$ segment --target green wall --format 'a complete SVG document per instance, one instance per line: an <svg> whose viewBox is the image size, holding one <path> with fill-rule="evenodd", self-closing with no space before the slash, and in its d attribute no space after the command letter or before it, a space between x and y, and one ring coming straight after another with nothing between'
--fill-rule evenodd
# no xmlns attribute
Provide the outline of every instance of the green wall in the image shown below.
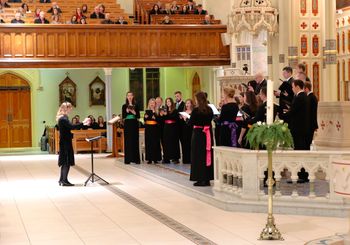
<svg viewBox="0 0 350 245"><path fill-rule="evenodd" d="M37 69L5 70L0 70L0 74L9 72L17 75L27 80L31 86L32 130L32 137L33 147L37 147L45 125L56 125L55 118L59 104L59 84L66 78L67 74L77 85L77 107L73 109L71 116L78 114L82 119L91 114L96 117L100 115L105 118L106 112L105 106L89 106L89 83L98 75L103 80L105 80L104 69ZM201 67L196 67L192 68L160 68L160 96L164 98L169 97L174 97L174 92L178 90L182 91L184 99L190 98L192 93L191 86L193 75L197 72L200 77L203 90L211 94L211 81L210 76L211 68ZM129 68L116 68L112 70L112 113L120 114L122 105L125 100L125 95L129 88ZM43 121L47 122L44 125Z"/></svg>

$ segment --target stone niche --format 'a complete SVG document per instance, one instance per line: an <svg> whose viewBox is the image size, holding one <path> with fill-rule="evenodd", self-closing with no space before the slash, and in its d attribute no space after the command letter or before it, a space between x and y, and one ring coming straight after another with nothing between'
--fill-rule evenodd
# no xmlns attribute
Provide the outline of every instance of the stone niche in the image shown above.
<svg viewBox="0 0 350 245"><path fill-rule="evenodd" d="M346 129L348 125L346 124L350 122L350 102L319 102L318 109L318 124L319 128L316 134L315 142L317 149L329 149L346 150L350 150L350 130Z"/></svg>

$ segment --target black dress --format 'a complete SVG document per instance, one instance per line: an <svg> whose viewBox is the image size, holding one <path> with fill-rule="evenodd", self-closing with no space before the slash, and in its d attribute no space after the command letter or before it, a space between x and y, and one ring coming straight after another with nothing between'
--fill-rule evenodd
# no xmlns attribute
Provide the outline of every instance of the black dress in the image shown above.
<svg viewBox="0 0 350 245"><path fill-rule="evenodd" d="M164 125L163 132L163 153L164 163L169 163L170 160L174 160L177 163L180 157L179 136L178 130L179 116L178 112L175 108L174 110L175 111L171 112L168 111L167 115L163 116Z"/></svg>
<svg viewBox="0 0 350 245"><path fill-rule="evenodd" d="M58 164L60 167L64 165L67 166L74 166L75 164L74 153L72 143L73 134L71 132L72 129L74 129L74 125L71 124L67 116L62 116L58 121L58 125L60 136L59 149L59 153Z"/></svg>
<svg viewBox="0 0 350 245"><path fill-rule="evenodd" d="M150 110L147 110L145 114L149 116L144 118L145 126L145 144L146 158L145 156L146 161L150 162L152 161L157 162L161 160L161 156L160 137L159 122L158 117L156 113Z"/></svg>
<svg viewBox="0 0 350 245"><path fill-rule="evenodd" d="M190 181L207 181L212 180L214 176L213 167L213 151L211 148L211 162L210 166L207 166L207 150L206 148L207 144L207 140L206 135L203 131L203 126L208 126L210 129L211 147L213 144L213 139L212 134L211 123L213 116L212 110L209 111L209 113L205 114L199 112L198 108L195 108L192 113L190 118L189 125L193 126L193 129L191 141L191 168ZM198 128L195 126L199 126Z"/></svg>
<svg viewBox="0 0 350 245"><path fill-rule="evenodd" d="M239 131L237 135L238 138L240 134L240 130L241 132L242 128L245 128L246 130L243 136L242 140L242 144L240 147L248 149L250 149L250 147L249 143L246 139L246 135L247 135L249 129L248 124L249 120L253 117L254 117L254 114L250 108L249 105L245 104L241 107L241 111L245 113L246 115L247 116L242 118L244 119L241 123L241 127L239 127Z"/></svg>
<svg viewBox="0 0 350 245"><path fill-rule="evenodd" d="M236 120L237 114L239 109L237 104L235 103L226 103L228 104L223 105L221 111L220 118L219 116L220 128L220 145L223 146L227 146L236 147L237 145L237 127Z"/></svg>
<svg viewBox="0 0 350 245"><path fill-rule="evenodd" d="M183 119L180 119L180 123L181 131L180 129L181 135L181 139L182 139L181 143L182 155L182 162L185 164L190 164L191 162L191 145L192 131L193 127L187 122L189 122L188 118L185 122Z"/></svg>
<svg viewBox="0 0 350 245"><path fill-rule="evenodd" d="M138 164L140 163L139 142L139 124L138 120L140 117L140 113L137 105L134 106L135 111L136 115L132 114L131 112L127 112L126 110L128 106L129 105L125 104L122 107L122 117L124 120L124 160L125 164L130 164L128 163L133 162Z"/></svg>

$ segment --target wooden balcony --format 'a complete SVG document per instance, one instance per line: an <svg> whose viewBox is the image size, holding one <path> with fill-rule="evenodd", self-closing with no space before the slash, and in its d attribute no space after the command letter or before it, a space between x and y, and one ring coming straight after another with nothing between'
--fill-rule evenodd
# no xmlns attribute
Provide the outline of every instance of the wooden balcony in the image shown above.
<svg viewBox="0 0 350 245"><path fill-rule="evenodd" d="M112 25L34 25L2 24L0 28L0 68L60 68L83 67L143 67L180 66L202 66L225 65L230 64L229 46L223 46L221 39L221 34L226 32L226 25L130 25L126 26Z"/></svg>

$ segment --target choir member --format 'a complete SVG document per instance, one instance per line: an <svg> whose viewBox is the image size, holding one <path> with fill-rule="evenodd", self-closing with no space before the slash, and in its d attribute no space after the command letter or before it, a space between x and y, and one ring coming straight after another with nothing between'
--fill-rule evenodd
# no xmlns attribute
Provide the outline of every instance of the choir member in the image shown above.
<svg viewBox="0 0 350 245"><path fill-rule="evenodd" d="M236 133L237 127L236 120L237 114L239 109L234 97L235 93L235 89L225 88L224 91L224 100L225 104L222 106L220 115L219 119L220 125L220 145L224 146L228 146L235 147L237 146L237 131Z"/></svg>
<svg viewBox="0 0 350 245"><path fill-rule="evenodd" d="M181 139L182 139L181 143L182 155L182 162L185 164L190 164L191 162L191 144L192 130L192 126L188 124L188 122L190 118L181 115L180 118L181 118L180 123L181 131L180 129L181 135ZM190 116L191 116L193 109L193 102L191 99L187 99L185 103L185 107L184 112L185 112Z"/></svg>
<svg viewBox="0 0 350 245"><path fill-rule="evenodd" d="M140 117L140 113L133 94L132 92L128 92L126 98L126 103L122 107L122 117L124 120L124 160L125 164L129 164L133 162L140 165L139 142L139 124L138 120Z"/></svg>
<svg viewBox="0 0 350 245"><path fill-rule="evenodd" d="M253 91L257 95L259 94L262 87L266 87L267 86L267 82L265 78L264 77L263 73L260 72L255 75L255 83L249 83L248 88L249 91ZM253 87L255 84L255 88Z"/></svg>
<svg viewBox="0 0 350 245"><path fill-rule="evenodd" d="M160 136L160 133L158 121L158 117L156 109L156 100L153 98L151 98L148 103L148 108L145 112L144 118L145 126L145 147L146 155L145 159L149 164L153 162L156 163L161 160Z"/></svg>
<svg viewBox="0 0 350 245"><path fill-rule="evenodd" d="M160 137L161 144L162 148L164 148L163 139L164 123L163 116L160 115L162 111L166 110L165 106L163 106L163 101L162 97L159 97L159 95L156 99L156 110L158 117L158 125Z"/></svg>
<svg viewBox="0 0 350 245"><path fill-rule="evenodd" d="M297 66L296 71L297 75L298 73L302 73L306 74L307 70L306 72L306 68L305 64L301 63L300 62ZM306 76L306 80L304 80L309 82L312 80L308 79L310 78Z"/></svg>
<svg viewBox="0 0 350 245"><path fill-rule="evenodd" d="M290 106L292 102L294 95L292 88L293 76L292 77L293 69L290 67L284 67L283 70L282 74L285 80L283 81L278 90L279 91L274 91L274 95L278 98L279 98L279 109L278 111L280 114L284 112L282 111L289 108L286 106Z"/></svg>
<svg viewBox="0 0 350 245"><path fill-rule="evenodd" d="M190 181L196 181L193 186L210 186L210 182L213 178L213 156L212 147L213 141L211 127L211 121L213 117L213 113L211 109L208 105L207 100L203 92L198 92L195 97L197 106L193 110L190 119L189 124L193 126L193 130L191 142L191 166Z"/></svg>
<svg viewBox="0 0 350 245"><path fill-rule="evenodd" d="M309 129L307 145L311 145L313 140L314 133L318 128L317 116L318 104L318 100L316 96L314 94L312 90L312 87L311 82L307 82L309 81L305 82L305 89L304 89L308 99L309 110L310 114L310 118L309 123L310 121Z"/></svg>
<svg viewBox="0 0 350 245"><path fill-rule="evenodd" d="M180 112L184 111L185 105L184 101L182 99L182 95L181 91L176 91L174 94L175 98L176 106L177 111ZM179 126L178 131L179 138L178 136L178 138L181 143L181 145L186 143L182 142L184 141L183 136L182 138L183 135L181 131L182 127L180 122L178 125ZM180 117L179 118L180 120Z"/></svg>
<svg viewBox="0 0 350 245"><path fill-rule="evenodd" d="M75 126L71 124L68 118L68 114L72 111L72 106L70 102L65 102L61 104L61 105L57 113L56 118L57 123L60 134L59 135L60 139L59 144L59 154L58 163L59 167L61 167L59 183L60 186L75 186L68 181L68 174L71 166L75 165L74 153L72 143L73 134L71 132L72 129L75 129Z"/></svg>
<svg viewBox="0 0 350 245"><path fill-rule="evenodd" d="M179 135L178 131L179 127L178 125L179 117L178 111L172 98L168 97L165 101L166 107L166 111L160 111L160 115L162 115L164 123L163 136L163 163L170 163L170 159L171 160L176 163L179 163L180 154L179 141Z"/></svg>
<svg viewBox="0 0 350 245"><path fill-rule="evenodd" d="M251 91L246 91L243 95L244 104L241 109L241 110L244 114L244 119L242 128L239 136L238 143L240 146L249 149L250 147L245 137L249 129L248 124L249 120L254 117L255 114L257 110L258 104L255 93Z"/></svg>

